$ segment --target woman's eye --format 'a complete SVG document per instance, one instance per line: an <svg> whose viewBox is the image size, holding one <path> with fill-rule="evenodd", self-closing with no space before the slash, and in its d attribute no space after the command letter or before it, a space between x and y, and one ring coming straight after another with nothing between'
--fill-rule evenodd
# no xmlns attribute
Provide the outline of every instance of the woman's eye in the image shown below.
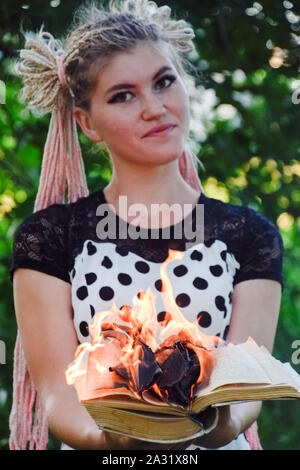
<svg viewBox="0 0 300 470"><path fill-rule="evenodd" d="M113 96L109 101L109 103L120 103L124 102L129 101L132 95L131 93L127 92L120 92Z"/></svg>
<svg viewBox="0 0 300 470"><path fill-rule="evenodd" d="M176 76L170 75L166 75L158 80L155 85L155 88L161 89L168 88L177 80ZM127 91L123 91L125 92L120 92L113 96L108 102L109 103L124 103L128 101L132 98L133 94Z"/></svg>
<svg viewBox="0 0 300 470"><path fill-rule="evenodd" d="M172 75L167 75L158 80L159 81L155 84L159 87L157 88L167 88L171 86L176 80L176 77Z"/></svg>

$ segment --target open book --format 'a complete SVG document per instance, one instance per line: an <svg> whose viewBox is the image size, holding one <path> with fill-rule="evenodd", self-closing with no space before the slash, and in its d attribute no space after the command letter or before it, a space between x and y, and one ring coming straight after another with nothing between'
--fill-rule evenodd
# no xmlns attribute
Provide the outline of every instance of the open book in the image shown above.
<svg viewBox="0 0 300 470"><path fill-rule="evenodd" d="M247 342L237 345L223 345L209 351L214 364L209 376L197 385L191 401L188 406L169 403L159 397L159 395L147 390L140 394L135 393L121 381L117 385L115 380L110 382L108 376L104 378L99 374L83 375L76 380L75 386L79 398L100 428L106 430L113 431L139 439L148 440L155 442L177 442L190 439L208 432L216 426L218 415L218 406L237 402L282 399L300 399L300 377L288 363L283 363L277 360L263 347L259 347L250 337Z"/></svg>

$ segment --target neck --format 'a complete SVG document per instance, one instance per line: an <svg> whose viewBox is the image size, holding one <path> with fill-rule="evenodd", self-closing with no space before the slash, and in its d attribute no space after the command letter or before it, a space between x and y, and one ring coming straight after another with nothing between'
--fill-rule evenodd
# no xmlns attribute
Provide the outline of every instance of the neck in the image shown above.
<svg viewBox="0 0 300 470"><path fill-rule="evenodd" d="M192 210L199 198L200 192L195 190L184 180L179 171L178 159L170 163L145 170L144 168L136 171L130 175L126 171L126 175L118 168L113 167L113 175L110 183L104 189L104 194L106 201L114 207L114 211L121 217L129 222L135 218L121 212L121 206L119 206L120 196L126 196L126 204L127 208L137 203L142 205L147 209L147 213L151 214L151 205L156 204L164 204L164 211L166 215L170 212L170 207L174 204L178 204L182 207L185 204L189 204ZM175 223L181 219L180 210L177 218L175 213L173 221ZM147 224L152 223L149 218Z"/></svg>
<svg viewBox="0 0 300 470"><path fill-rule="evenodd" d="M165 203L169 204L176 203L181 203L198 195L199 198L199 192L193 189L182 177L179 170L178 161L176 160L168 164L150 168L135 168L134 172L123 172L119 169L113 168L113 173L111 181L104 189L105 196L115 201L120 196L127 196L128 203L142 203L146 205L157 203Z"/></svg>

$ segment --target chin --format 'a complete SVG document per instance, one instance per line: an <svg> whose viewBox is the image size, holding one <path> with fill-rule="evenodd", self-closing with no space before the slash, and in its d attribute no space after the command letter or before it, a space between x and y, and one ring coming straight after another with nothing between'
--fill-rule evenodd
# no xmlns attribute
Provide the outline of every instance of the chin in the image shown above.
<svg viewBox="0 0 300 470"><path fill-rule="evenodd" d="M184 150L184 146L181 142L177 144L152 146L154 147L149 151L151 152L147 152L147 160L153 161L157 161L161 160L166 162L171 161L180 157Z"/></svg>
<svg viewBox="0 0 300 470"><path fill-rule="evenodd" d="M171 153L157 154L153 153L150 157L146 158L149 163L149 164L158 165L163 165L168 164L174 161L179 159L181 155L182 154L177 152L173 152Z"/></svg>

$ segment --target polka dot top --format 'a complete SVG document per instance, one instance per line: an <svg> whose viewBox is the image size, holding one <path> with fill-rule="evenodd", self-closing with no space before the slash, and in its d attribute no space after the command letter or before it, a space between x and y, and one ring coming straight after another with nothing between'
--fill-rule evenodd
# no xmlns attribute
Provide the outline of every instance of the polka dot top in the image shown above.
<svg viewBox="0 0 300 470"><path fill-rule="evenodd" d="M232 304L231 297L236 284L251 279L271 279L279 282L284 287L282 272L283 245L281 236L276 226L263 215L246 206L237 206L208 197L201 193L197 204L187 217L177 224L168 227L170 236L165 236L164 229L150 229L140 228L138 240L125 235L132 226L116 216L116 232L107 231L107 238L104 238L106 213L97 215L102 204L108 204L102 189L69 204L55 204L31 214L15 231L10 277L12 281L14 271L20 267L33 269L56 277L70 284L72 293L72 315L79 342L89 341L88 325L92 323L96 312L110 309L113 302L119 309L124 305L131 305L134 296L150 287L154 295L158 321L162 321L166 313L161 294L162 283L159 269L168 256L168 249L182 251L183 257L179 260L174 260L168 264L166 272L172 287L174 300L181 311L189 321L197 320L200 328L205 334L218 336L225 340L229 328ZM183 229L181 238L177 237L179 227L183 227L188 220L196 233L202 230L203 236L201 242L197 236L188 240ZM199 221L197 209L204 208L204 218Z"/></svg>

